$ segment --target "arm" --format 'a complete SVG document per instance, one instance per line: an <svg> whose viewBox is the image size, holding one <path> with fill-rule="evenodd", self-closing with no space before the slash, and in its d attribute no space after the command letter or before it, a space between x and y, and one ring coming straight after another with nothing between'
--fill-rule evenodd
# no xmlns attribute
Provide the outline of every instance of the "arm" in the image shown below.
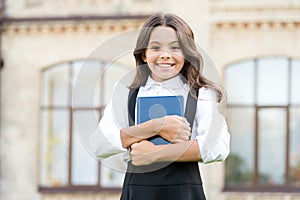
<svg viewBox="0 0 300 200"><path fill-rule="evenodd" d="M230 136L227 127L226 121L223 115L218 111L217 104L215 100L215 93L208 89L200 89L199 92L198 107L197 105L196 119L195 124L196 122L196 133L195 138L198 142L199 147L201 150L201 156L203 163L209 163L219 161L224 161L228 155L230 150Z"/></svg>
<svg viewBox="0 0 300 200"><path fill-rule="evenodd" d="M131 126L126 128L122 128L120 131L120 134L122 145L125 149L126 148L130 147L132 144L151 137L156 135L158 131L155 129L157 121L158 120L150 120L139 125Z"/></svg>
<svg viewBox="0 0 300 200"><path fill-rule="evenodd" d="M138 143L133 144L131 148L131 158L133 165L147 165L156 162L163 162L168 161L173 162L175 161L180 162L201 161L200 152L197 141L193 140L174 144L162 145L154 145L150 142L146 141L142 141Z"/></svg>
<svg viewBox="0 0 300 200"><path fill-rule="evenodd" d="M230 135L228 131L226 122L224 118L220 113L219 115L215 116L213 122L211 123L211 127L208 131L207 136L204 141L199 138L198 137L198 141L202 142L198 145L202 148L201 149L203 163L208 163L220 161L224 161L228 155L230 151Z"/></svg>
<svg viewBox="0 0 300 200"><path fill-rule="evenodd" d="M176 144L163 145L155 146L150 143L145 141L132 145L131 157L134 163L138 165L151 164L149 163L160 161L176 161L180 162L197 161L202 161L206 163L225 160L229 153L230 137L224 117L218 112L214 97L208 90L199 90L200 99L198 101L196 116L194 124L195 126L192 137L193 141L188 141Z"/></svg>
<svg viewBox="0 0 300 200"><path fill-rule="evenodd" d="M174 144L168 145L164 147L160 145L162 147L158 147L158 152L161 152L156 155L156 160L160 162L165 161L173 161L182 162L197 161L201 161L200 151L197 140L191 140L193 141L188 141Z"/></svg>
<svg viewBox="0 0 300 200"><path fill-rule="evenodd" d="M167 116L150 120L141 124L121 129L120 131L120 135L123 147L125 148L129 147L133 144L157 135L162 137L171 142L175 143L180 142L187 141L190 135L190 128L189 124L185 118L174 115L175 116Z"/></svg>

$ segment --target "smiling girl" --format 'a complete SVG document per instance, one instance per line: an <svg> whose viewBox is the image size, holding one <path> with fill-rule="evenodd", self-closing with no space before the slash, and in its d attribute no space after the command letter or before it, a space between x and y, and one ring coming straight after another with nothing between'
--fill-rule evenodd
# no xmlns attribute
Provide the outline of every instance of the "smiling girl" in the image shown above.
<svg viewBox="0 0 300 200"><path fill-rule="evenodd" d="M205 199L198 163L199 162L207 163L225 160L229 153L229 142L230 138L225 120L217 111L216 103L222 100L224 92L216 84L204 77L202 73L203 61L196 47L192 30L181 18L172 14L154 14L146 21L139 34L134 52L136 63L136 75L128 90L128 101L123 101L121 107L128 113L116 121L123 121L127 124L117 125L112 113L115 109L112 103L108 104L100 123L101 130L109 137L120 139L113 144L121 144L124 150L130 150L130 158L124 182L121 200L156 200L160 199L167 200L200 200ZM135 122L135 113L136 97L151 96L172 96L180 95L184 97L185 113L184 117L176 116L167 116L150 120L138 125ZM170 142L169 144L155 145L147 140L154 136L160 136ZM207 145L206 139L215 134L214 140Z"/></svg>

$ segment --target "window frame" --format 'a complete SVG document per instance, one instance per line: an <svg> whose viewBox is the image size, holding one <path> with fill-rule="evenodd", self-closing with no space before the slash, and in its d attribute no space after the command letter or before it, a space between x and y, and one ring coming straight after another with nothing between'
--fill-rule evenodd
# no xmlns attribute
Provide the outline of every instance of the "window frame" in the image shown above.
<svg viewBox="0 0 300 200"><path fill-rule="evenodd" d="M2 108L2 86L1 88L2 82L2 76L3 62L1 58L1 55L0 58L0 127L2 127L1 125L2 119L1 121L2 117L2 110L1 112ZM0 3L0 7L1 9L1 5ZM0 138L1 140L1 136Z"/></svg>
<svg viewBox="0 0 300 200"><path fill-rule="evenodd" d="M50 66L41 70L40 75L40 84L41 88L40 91L41 93L39 105L39 125L38 150L38 180L37 178L38 186L38 191L41 193L63 193L86 192L99 193L103 192L110 193L119 193L122 189L119 187L105 187L101 186L101 162L97 160L98 164L98 170L97 181L96 185L76 185L72 184L72 172L73 136L74 132L73 131L74 118L73 111L97 111L99 114L99 120L101 119L105 106L101 94L100 97L100 105L96 107L91 107L72 106L72 93L73 87L72 82L72 78L74 70L72 65L77 62L86 62L90 61L102 63L102 72L105 72L107 63L100 60L91 59L87 60L83 59L71 61L59 63ZM69 120L68 124L69 128L68 133L68 161L67 182L66 186L42 186L40 181L41 175L40 165L42 161L41 160L40 150L41 140L41 132L42 120L41 115L43 111L48 111L52 111L63 110L68 112L69 116ZM68 73L68 91L69 89L68 97L68 101L67 105L63 106L48 105L44 106L42 101L43 97L43 88L45 88L43 77L44 73L56 67L61 67L60 64L65 64L69 66L67 67ZM104 85L100 83L100 91L103 91Z"/></svg>
<svg viewBox="0 0 300 200"><path fill-rule="evenodd" d="M290 122L291 114L290 110L293 108L300 108L300 103L296 104L291 104L291 93L292 79L291 81L292 73L292 64L293 60L300 60L295 58L275 56L270 56L268 57L258 57L251 59L241 60L237 62L227 65L223 70L223 77L226 82L226 76L225 71L234 64L245 62L253 62L254 66L254 78L253 82L254 86L254 104L249 104L227 103L226 107L230 109L231 108L249 108L254 109L255 116L254 123L254 150L253 154L254 158L252 157L254 161L252 183L251 181L251 186L230 186L226 184L226 176L225 174L223 191L230 192L299 192L299 186L292 185L289 180L290 168ZM259 184L259 168L258 163L259 154L258 156L259 148L259 111L262 109L272 109L275 108L280 108L285 110L286 118L286 127L285 140L286 138L285 147L285 161L282 163L285 165L284 184L282 185L263 185ZM258 81L257 79L258 75L258 61L267 58L280 58L287 59L288 67L288 75L287 79L288 83L288 90L287 94L288 101L287 105L257 105ZM225 168L226 170L226 163Z"/></svg>

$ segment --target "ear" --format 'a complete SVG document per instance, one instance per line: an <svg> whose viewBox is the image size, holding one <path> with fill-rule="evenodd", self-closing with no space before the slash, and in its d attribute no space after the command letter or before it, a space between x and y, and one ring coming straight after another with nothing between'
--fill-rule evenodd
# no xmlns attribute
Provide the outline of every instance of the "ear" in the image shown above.
<svg viewBox="0 0 300 200"><path fill-rule="evenodd" d="M145 62L147 62L147 59L144 52L142 55L142 60Z"/></svg>

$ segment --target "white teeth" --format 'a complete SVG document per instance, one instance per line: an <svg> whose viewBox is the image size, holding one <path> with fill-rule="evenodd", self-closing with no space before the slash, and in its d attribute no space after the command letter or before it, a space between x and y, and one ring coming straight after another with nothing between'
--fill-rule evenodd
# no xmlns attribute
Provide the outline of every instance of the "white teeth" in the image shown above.
<svg viewBox="0 0 300 200"><path fill-rule="evenodd" d="M167 67L165 68L170 67L173 65L171 64L157 64L157 66L162 67Z"/></svg>

